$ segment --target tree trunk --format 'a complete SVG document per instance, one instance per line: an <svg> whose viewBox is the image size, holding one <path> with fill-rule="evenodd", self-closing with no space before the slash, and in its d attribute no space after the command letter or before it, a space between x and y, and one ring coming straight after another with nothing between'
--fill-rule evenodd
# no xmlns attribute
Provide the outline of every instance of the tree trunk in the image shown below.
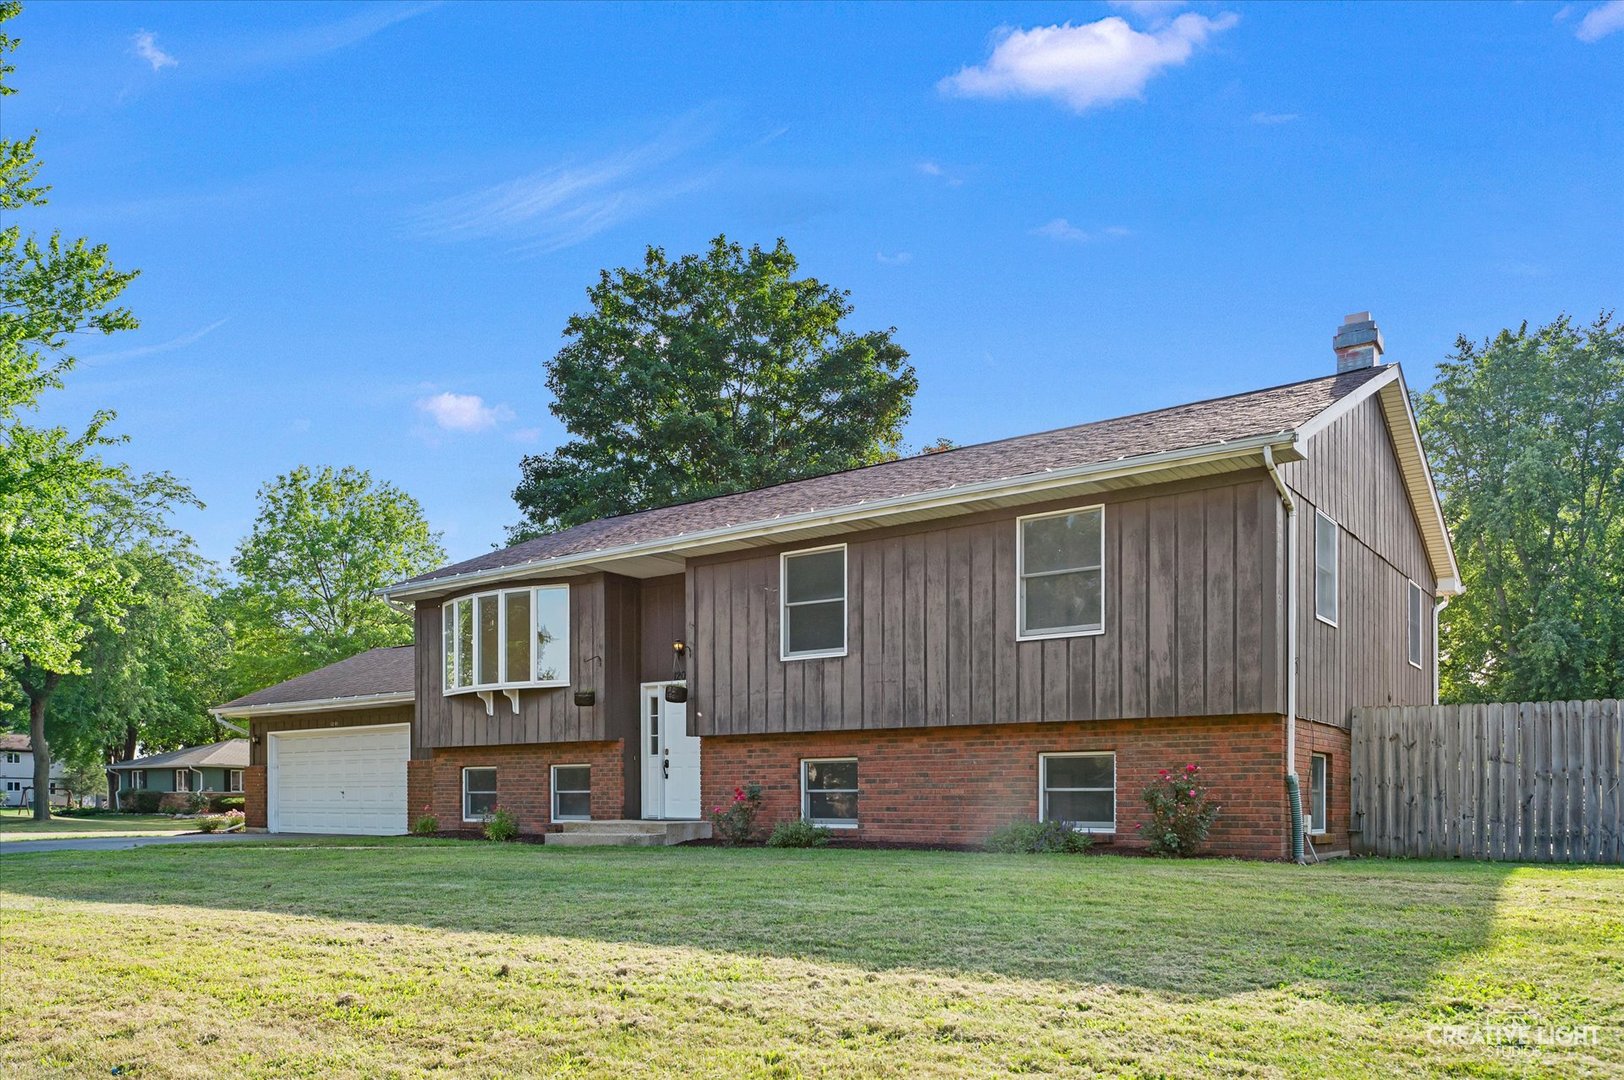
<svg viewBox="0 0 1624 1080"><path fill-rule="evenodd" d="M30 745L33 756L34 774L34 801L33 816L35 821L49 821L51 817L50 804L50 756L45 734L45 721L46 703L50 693L49 688L36 696L30 691Z"/></svg>

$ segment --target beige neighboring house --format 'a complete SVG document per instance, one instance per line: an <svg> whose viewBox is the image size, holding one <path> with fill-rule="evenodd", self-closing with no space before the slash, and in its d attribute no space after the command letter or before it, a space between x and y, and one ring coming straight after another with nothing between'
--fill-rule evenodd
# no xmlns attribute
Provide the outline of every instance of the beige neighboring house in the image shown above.
<svg viewBox="0 0 1624 1080"><path fill-rule="evenodd" d="M30 737L22 733L0 734L0 807L17 807L31 805L34 782L34 759ZM50 800L53 805L66 805L68 795L58 786L66 768L60 760L50 766L51 785Z"/></svg>

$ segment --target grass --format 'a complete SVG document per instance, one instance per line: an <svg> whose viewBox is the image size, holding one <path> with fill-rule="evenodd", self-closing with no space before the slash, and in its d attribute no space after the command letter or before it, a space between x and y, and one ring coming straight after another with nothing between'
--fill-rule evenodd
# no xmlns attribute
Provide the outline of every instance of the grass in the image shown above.
<svg viewBox="0 0 1624 1080"><path fill-rule="evenodd" d="M8 811L0 812L0 842L50 839L54 840L101 837L132 837L166 835L197 830L196 820L178 819L166 815L110 814L87 817L55 817L45 822L36 822L30 815Z"/></svg>
<svg viewBox="0 0 1624 1080"><path fill-rule="evenodd" d="M14 853L0 861L0 1074L279 1077L470 1075L693 1076L973 1076L1017 1072L1143 1076L1618 1075L1624 1070L1624 869L1353 861L1308 868L1216 861L839 850L571 849L398 839L164 846L117 852ZM1428 1035L1435 1024L1470 1033L1513 1022L1598 1028L1595 1046L1441 1045Z"/></svg>

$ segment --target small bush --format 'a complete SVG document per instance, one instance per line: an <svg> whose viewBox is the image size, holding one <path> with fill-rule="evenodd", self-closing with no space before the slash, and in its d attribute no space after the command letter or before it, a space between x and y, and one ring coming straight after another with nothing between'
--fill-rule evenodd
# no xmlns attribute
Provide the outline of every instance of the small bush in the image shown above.
<svg viewBox="0 0 1624 1080"><path fill-rule="evenodd" d="M751 782L735 788L733 800L725 806L720 805L714 808L710 814L716 838L726 845L733 846L749 842L753 837L762 799L762 786L757 783Z"/></svg>
<svg viewBox="0 0 1624 1080"><path fill-rule="evenodd" d="M228 810L221 816L227 827L232 827L245 824L246 816L245 811L241 810Z"/></svg>
<svg viewBox="0 0 1624 1080"><path fill-rule="evenodd" d="M412 824L412 831L415 836L435 836L439 830L439 823L437 817L428 813L423 813Z"/></svg>
<svg viewBox="0 0 1624 1080"><path fill-rule="evenodd" d="M189 792L184 794L187 812L193 814L202 814L210 808L210 796L203 792Z"/></svg>
<svg viewBox="0 0 1624 1080"><path fill-rule="evenodd" d="M138 789L130 789L119 793L118 803L120 811L130 813L151 814L160 812L161 803L167 793Z"/></svg>
<svg viewBox="0 0 1624 1080"><path fill-rule="evenodd" d="M226 824L223 818L216 816L204 816L197 819L196 823L198 830L203 833L214 833L220 831Z"/></svg>
<svg viewBox="0 0 1624 1080"><path fill-rule="evenodd" d="M486 839L499 842L510 841L516 838L519 832L515 817L507 811L497 807L485 818L483 832Z"/></svg>
<svg viewBox="0 0 1624 1080"><path fill-rule="evenodd" d="M245 810L246 801L244 796L234 796L215 793L209 793L207 797L208 801L207 810L213 813L225 813L235 810Z"/></svg>
<svg viewBox="0 0 1624 1080"><path fill-rule="evenodd" d="M64 807L53 811L53 816L64 817L90 817L112 813L109 809L101 807L86 806L84 807Z"/></svg>
<svg viewBox="0 0 1624 1080"><path fill-rule="evenodd" d="M1194 855L1205 841L1220 809L1211 799L1207 788L1198 779L1201 768L1192 762L1176 773L1167 769L1160 770L1159 779L1145 789L1144 797L1151 814L1150 820L1140 825L1139 830L1152 854L1172 856Z"/></svg>
<svg viewBox="0 0 1624 1080"><path fill-rule="evenodd" d="M1003 853L1041 854L1052 853L1082 853L1088 851L1093 843L1090 837L1057 821L1020 821L996 829L987 839L984 845L988 851Z"/></svg>
<svg viewBox="0 0 1624 1080"><path fill-rule="evenodd" d="M830 841L832 834L830 829L816 825L809 821L803 819L799 820L780 822L774 827L766 842L767 847L786 848L809 848L826 846Z"/></svg>

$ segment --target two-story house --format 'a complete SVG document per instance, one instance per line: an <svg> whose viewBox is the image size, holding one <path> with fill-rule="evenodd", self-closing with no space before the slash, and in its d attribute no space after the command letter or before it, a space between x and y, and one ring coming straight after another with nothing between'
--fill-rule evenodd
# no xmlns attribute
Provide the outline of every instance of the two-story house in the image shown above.
<svg viewBox="0 0 1624 1080"><path fill-rule="evenodd" d="M20 807L33 805L34 780L34 757L29 735L25 733L0 733L0 807ZM59 786L66 766L60 761L53 761L50 770L51 788L49 795L52 805L65 805L68 794Z"/></svg>
<svg viewBox="0 0 1624 1080"><path fill-rule="evenodd" d="M747 781L763 784L765 821L805 817L863 841L972 845L1010 819L1059 819L1122 846L1135 844L1144 788L1162 770L1197 762L1224 807L1211 839L1215 851L1278 858L1291 852L1290 789L1299 790L1307 832L1323 850L1346 849L1350 707L1426 703L1435 698L1435 606L1460 588L1452 549L1399 368L1381 364L1381 334L1362 312L1336 334L1337 372L1324 377L587 523L477 557L392 586L389 599L415 612L416 649L376 650L219 708L250 723L249 824L273 829L399 832L425 812L446 828L472 827L497 805L514 812L523 831L543 833L580 820L696 821Z"/></svg>

